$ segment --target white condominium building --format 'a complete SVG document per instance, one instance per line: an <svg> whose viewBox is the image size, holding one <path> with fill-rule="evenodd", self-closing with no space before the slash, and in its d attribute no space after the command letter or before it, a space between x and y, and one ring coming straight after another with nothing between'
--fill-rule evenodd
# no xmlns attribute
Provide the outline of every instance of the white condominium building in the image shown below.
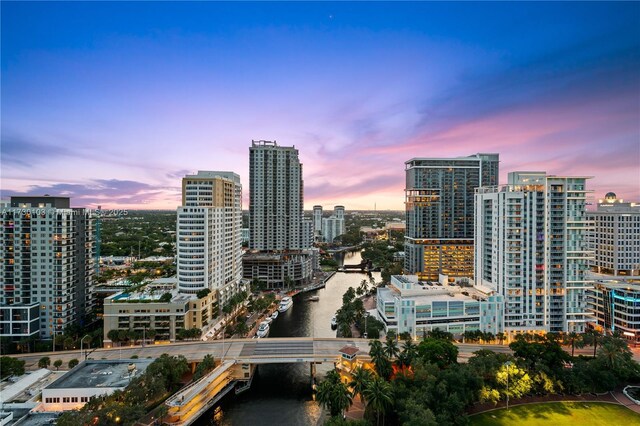
<svg viewBox="0 0 640 426"><path fill-rule="evenodd" d="M597 211L588 213L588 217L592 220L594 227L590 240L590 245L595 254L591 267L594 271L602 274L622 276L640 276L640 204L625 202L617 197L615 193L609 191L606 195L604 200L599 200Z"/></svg>
<svg viewBox="0 0 640 426"><path fill-rule="evenodd" d="M551 332L583 331L586 318L586 290L591 287L585 276L591 254L587 242L589 223L585 209L587 192L585 185L587 177L563 177L547 175L543 172L511 172L508 178L508 185L477 188L475 199L475 284L493 290L504 297L504 326L506 332L542 331Z"/></svg>
<svg viewBox="0 0 640 426"><path fill-rule="evenodd" d="M250 150L250 204L249 209L250 231L250 249L255 250L276 251L305 249L302 244L303 192L302 166L298 157L298 150L294 147L278 146L276 141L253 141Z"/></svg>
<svg viewBox="0 0 640 426"><path fill-rule="evenodd" d="M194 294L201 290L206 289L216 292L221 304L237 291L242 277L242 206L241 197L242 189L239 176L233 172L199 171L196 175L186 175L182 180L183 198L177 213L177 258L178 288L181 293Z"/></svg>
<svg viewBox="0 0 640 426"><path fill-rule="evenodd" d="M335 206L333 215L328 218L322 218L322 228L324 242L331 243L335 240L334 239L344 234L345 234L345 224L344 213L345 211L344 206Z"/></svg>
<svg viewBox="0 0 640 426"><path fill-rule="evenodd" d="M70 207L70 198L43 196L39 197L12 197L10 206L4 205L0 222L0 274L1 278L0 293L0 336L16 340L31 337L49 338L56 333L60 333L70 324L81 324L93 306L94 241L92 216L90 210Z"/></svg>
<svg viewBox="0 0 640 426"><path fill-rule="evenodd" d="M314 232L318 234L322 232L323 207L319 205L315 205L313 208L313 216Z"/></svg>

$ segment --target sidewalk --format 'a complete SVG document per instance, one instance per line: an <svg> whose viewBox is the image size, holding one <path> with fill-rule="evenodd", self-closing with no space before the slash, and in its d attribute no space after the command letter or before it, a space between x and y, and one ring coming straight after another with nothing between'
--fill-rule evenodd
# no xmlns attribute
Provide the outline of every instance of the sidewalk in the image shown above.
<svg viewBox="0 0 640 426"><path fill-rule="evenodd" d="M616 390L611 392L611 394L615 399L617 401L621 404L635 412L640 414L640 406L630 399L624 394L622 390Z"/></svg>

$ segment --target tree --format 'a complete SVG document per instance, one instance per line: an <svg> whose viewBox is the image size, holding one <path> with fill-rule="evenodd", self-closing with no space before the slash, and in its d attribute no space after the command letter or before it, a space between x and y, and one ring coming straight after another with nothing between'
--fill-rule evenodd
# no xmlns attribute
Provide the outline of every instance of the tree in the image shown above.
<svg viewBox="0 0 640 426"><path fill-rule="evenodd" d="M10 357L6 356L2 356L0 359L0 375L2 379L8 376L22 376L25 372L25 361Z"/></svg>
<svg viewBox="0 0 640 426"><path fill-rule="evenodd" d="M199 300L200 299L204 298L211 293L211 290L207 288L197 291L196 296Z"/></svg>
<svg viewBox="0 0 640 426"><path fill-rule="evenodd" d="M379 340L371 340L369 343L370 349L369 354L376 370L379 376L387 379L391 376L392 372L392 368L391 363L387 358L385 354L384 348L382 344Z"/></svg>
<svg viewBox="0 0 640 426"><path fill-rule="evenodd" d="M410 366L417 355L417 346L410 340L405 340L403 344L402 350L398 356L398 362L401 368Z"/></svg>
<svg viewBox="0 0 640 426"><path fill-rule="evenodd" d="M458 349L451 341L447 340L432 338L428 338L420 343L417 348L418 356L425 361L438 365L439 368L444 368L457 363Z"/></svg>
<svg viewBox="0 0 640 426"><path fill-rule="evenodd" d="M316 387L316 398L324 407L328 408L332 417L340 414L351 406L353 397L347 386L341 382L339 373L335 369L326 374L326 378Z"/></svg>
<svg viewBox="0 0 640 426"><path fill-rule="evenodd" d="M367 280L363 279L358 287L358 288L356 291L359 297L360 296L367 293L369 284Z"/></svg>
<svg viewBox="0 0 640 426"><path fill-rule="evenodd" d="M583 335L583 340L585 345L589 345L593 346L593 356L595 359L597 352L597 348L602 338L602 334L598 331L594 329L587 329Z"/></svg>
<svg viewBox="0 0 640 426"><path fill-rule="evenodd" d="M496 334L496 338L497 338L500 344L501 346L506 338L506 334L502 332L500 332Z"/></svg>
<svg viewBox="0 0 640 426"><path fill-rule="evenodd" d="M208 353L198 365L194 374L193 379L195 381L204 376L215 368L215 362L213 356Z"/></svg>
<svg viewBox="0 0 640 426"><path fill-rule="evenodd" d="M364 403L366 401L363 393L373 379L373 375L370 370L366 369L362 367L357 367L352 373L352 379L349 385L352 389L353 393L353 396L359 395Z"/></svg>
<svg viewBox="0 0 640 426"><path fill-rule="evenodd" d="M38 367L41 368L48 368L51 363L50 358L48 357L42 357L38 362Z"/></svg>
<svg viewBox="0 0 640 426"><path fill-rule="evenodd" d="M402 425L421 426L438 426L439 424L434 415L431 409L427 408L423 402L413 397L409 397L404 401L403 408L398 414Z"/></svg>
<svg viewBox="0 0 640 426"><path fill-rule="evenodd" d="M394 337L395 336L387 336L386 341L384 347L384 351L385 355L389 358L396 358L399 353L400 352L398 347L397 342Z"/></svg>
<svg viewBox="0 0 640 426"><path fill-rule="evenodd" d="M116 329L111 329L107 334L107 338L113 342L114 343L118 343L120 340L120 330Z"/></svg>
<svg viewBox="0 0 640 426"><path fill-rule="evenodd" d="M53 364L56 369L56 371L59 370L59 367L62 366L63 362L61 359L59 359L55 361L54 364Z"/></svg>
<svg viewBox="0 0 640 426"><path fill-rule="evenodd" d="M69 361L68 364L69 369L72 369L79 364L79 360L74 358Z"/></svg>
<svg viewBox="0 0 640 426"><path fill-rule="evenodd" d="M236 333L241 336L244 337L249 331L249 329L245 321L243 320L239 322L236 328Z"/></svg>
<svg viewBox="0 0 640 426"><path fill-rule="evenodd" d="M170 302L173 296L172 295L172 294L167 292L162 295L159 300L162 303L166 303Z"/></svg>
<svg viewBox="0 0 640 426"><path fill-rule="evenodd" d="M370 385L364 390L364 398L368 401L368 405L376 412L377 424L378 426L380 419L380 414L384 415L388 409L391 407L393 399L393 391L391 385L382 378L378 377L371 381Z"/></svg>
<svg viewBox="0 0 640 426"><path fill-rule="evenodd" d="M499 392L504 396L509 395L510 398L520 398L527 394L531 389L532 385L532 381L527 372L515 365L503 365L496 374L496 381L499 386ZM507 382L508 384L508 391L507 388Z"/></svg>
<svg viewBox="0 0 640 426"><path fill-rule="evenodd" d="M571 332L563 335L563 343L569 346L571 346L571 356L574 357L575 348L577 347L579 348L584 346L582 336L579 334L575 332Z"/></svg>
<svg viewBox="0 0 640 426"><path fill-rule="evenodd" d="M627 343L623 338L612 336L607 336L602 338L600 349L596 358L599 360L619 378L623 380L638 375L639 369L638 365L632 358L632 353L628 347Z"/></svg>
<svg viewBox="0 0 640 426"><path fill-rule="evenodd" d="M447 332L439 329L440 328L436 328L428 332L427 338L428 337L435 339L453 341L453 337L452 333Z"/></svg>

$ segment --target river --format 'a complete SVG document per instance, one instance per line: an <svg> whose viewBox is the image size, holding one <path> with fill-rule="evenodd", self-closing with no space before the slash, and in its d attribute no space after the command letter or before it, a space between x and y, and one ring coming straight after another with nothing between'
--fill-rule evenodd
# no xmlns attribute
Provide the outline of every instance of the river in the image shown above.
<svg viewBox="0 0 640 426"><path fill-rule="evenodd" d="M276 364L259 366L250 390L238 396L231 394L225 398L219 406L204 414L194 425L199 426L265 426L316 425L322 414L322 410L312 397L309 366L306 362L299 364ZM331 329L330 322L337 309L341 306L343 294L350 286L356 288L363 279L369 279L366 273L336 273L328 282L324 289L295 296L293 306L286 312L281 314L272 324L269 337L335 337L336 331ZM360 264L361 258L359 251L335 256L339 263ZM332 368L331 364L317 365L317 375L322 375ZM319 296L319 301L311 301L305 300L314 295ZM373 273L375 281L381 280L380 273Z"/></svg>

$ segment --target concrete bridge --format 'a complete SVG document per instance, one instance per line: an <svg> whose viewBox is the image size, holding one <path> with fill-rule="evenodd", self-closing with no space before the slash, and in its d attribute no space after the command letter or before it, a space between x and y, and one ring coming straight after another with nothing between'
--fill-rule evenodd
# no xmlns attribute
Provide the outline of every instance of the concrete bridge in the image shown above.
<svg viewBox="0 0 640 426"><path fill-rule="evenodd" d="M109 348L90 349L81 354L79 350L14 355L10 355L25 361L27 369L36 369L39 359L46 356L53 362L58 359L62 360L65 367L70 359L83 360L87 354L91 359L128 359L135 355L141 358L156 358L165 353L176 356L181 355L185 356L189 362L196 363L209 354L218 359L233 359L240 363L262 364L267 363L330 362L339 359L339 350L345 346L357 346L360 350L359 357L367 360L370 340L355 338L322 338L294 337L292 338L235 339L208 341L196 341L140 346L128 346ZM463 362L471 356L473 352L483 349L489 349L496 352L511 353L511 349L504 345L456 344L459 350L459 361Z"/></svg>

